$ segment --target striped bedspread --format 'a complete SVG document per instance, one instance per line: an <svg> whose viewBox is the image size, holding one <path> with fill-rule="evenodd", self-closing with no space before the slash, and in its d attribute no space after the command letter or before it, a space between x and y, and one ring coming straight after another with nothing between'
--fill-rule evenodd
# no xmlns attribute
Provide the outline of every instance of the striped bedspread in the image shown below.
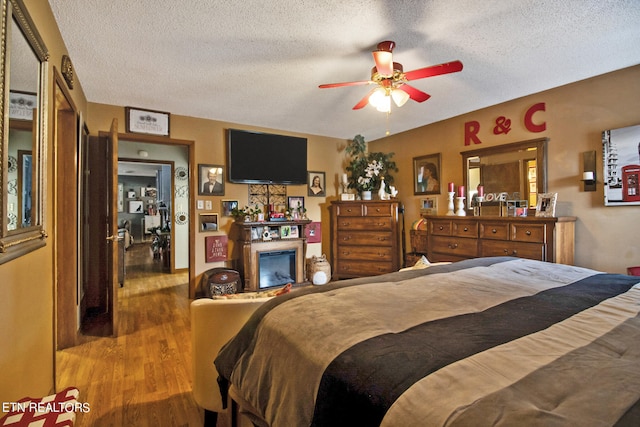
<svg viewBox="0 0 640 427"><path fill-rule="evenodd" d="M269 426L487 426L491 425L588 426L640 425L640 286L638 277L608 274L577 267L513 258L482 258L419 270L338 282L323 286L300 289L266 303L222 350L215 361L223 390L230 384Z"/></svg>

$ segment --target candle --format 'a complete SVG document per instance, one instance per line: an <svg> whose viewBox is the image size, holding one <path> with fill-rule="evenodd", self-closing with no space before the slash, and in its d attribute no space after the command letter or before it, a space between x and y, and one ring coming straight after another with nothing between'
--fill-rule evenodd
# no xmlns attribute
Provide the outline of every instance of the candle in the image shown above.
<svg viewBox="0 0 640 427"><path fill-rule="evenodd" d="M592 171L588 171L583 173L583 180L587 181L591 181L594 180L594 174Z"/></svg>
<svg viewBox="0 0 640 427"><path fill-rule="evenodd" d="M483 197L484 195L484 187L482 185L478 185L477 190L477 194L479 197Z"/></svg>
<svg viewBox="0 0 640 427"><path fill-rule="evenodd" d="M452 193L453 191L454 193L454 184L453 182L449 182L448 185L448 192Z"/></svg>
<svg viewBox="0 0 640 427"><path fill-rule="evenodd" d="M343 173L342 176L342 181L345 185L348 181L347 174L345 173Z"/></svg>
<svg viewBox="0 0 640 427"><path fill-rule="evenodd" d="M459 186L458 189L458 197L465 197L465 187L463 186Z"/></svg>

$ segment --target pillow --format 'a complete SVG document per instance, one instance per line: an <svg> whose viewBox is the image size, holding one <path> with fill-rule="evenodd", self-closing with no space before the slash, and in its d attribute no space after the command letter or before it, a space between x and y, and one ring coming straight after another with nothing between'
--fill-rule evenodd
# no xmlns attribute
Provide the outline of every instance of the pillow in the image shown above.
<svg viewBox="0 0 640 427"><path fill-rule="evenodd" d="M215 295L210 298L214 299L251 299L264 298L276 296L288 293L291 290L292 284L290 283L281 288L259 292L251 292L237 293L222 295Z"/></svg>

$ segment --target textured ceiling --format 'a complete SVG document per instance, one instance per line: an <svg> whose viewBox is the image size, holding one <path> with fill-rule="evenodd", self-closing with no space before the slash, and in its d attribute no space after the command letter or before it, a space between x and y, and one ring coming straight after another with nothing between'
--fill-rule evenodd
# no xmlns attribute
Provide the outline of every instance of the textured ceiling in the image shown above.
<svg viewBox="0 0 640 427"><path fill-rule="evenodd" d="M491 105L640 63L640 0L403 0L297 0L184 0L49 0L80 82L89 101L165 111L175 114L347 139L361 133L370 141L384 136L387 129L394 134ZM424 104L410 101L387 117L369 106L355 112L351 108L370 90L366 85L319 90L318 84L369 79L373 60L371 51L381 40L395 40L394 61L402 63L406 71L455 60L464 62L462 72L414 81L411 85L432 95Z"/></svg>

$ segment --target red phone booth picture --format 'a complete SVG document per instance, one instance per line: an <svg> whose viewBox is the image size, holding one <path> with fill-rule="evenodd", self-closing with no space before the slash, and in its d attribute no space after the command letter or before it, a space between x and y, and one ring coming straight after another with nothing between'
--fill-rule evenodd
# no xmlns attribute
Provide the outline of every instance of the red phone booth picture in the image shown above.
<svg viewBox="0 0 640 427"><path fill-rule="evenodd" d="M627 202L636 201L640 201L640 165L629 165L622 167L622 179L623 201Z"/></svg>

